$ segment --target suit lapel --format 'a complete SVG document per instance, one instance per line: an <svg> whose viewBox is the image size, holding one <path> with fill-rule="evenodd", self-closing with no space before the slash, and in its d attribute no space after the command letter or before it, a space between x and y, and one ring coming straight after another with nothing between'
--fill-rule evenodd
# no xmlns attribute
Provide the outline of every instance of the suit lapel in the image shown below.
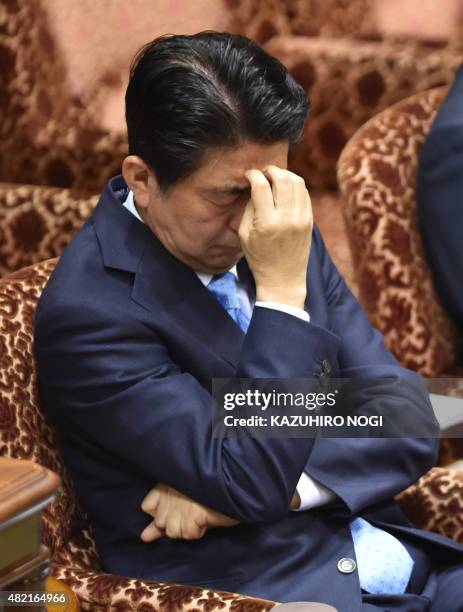
<svg viewBox="0 0 463 612"><path fill-rule="evenodd" d="M121 205L127 194L128 190L122 176L111 179L93 215L93 221L102 251L105 266L134 273L135 277L131 298L158 318L166 317L185 337L192 337L236 368L245 335L206 287L200 281L194 271L171 255L151 231ZM237 265L239 277L246 284L250 301L255 302L256 286L250 269L244 257ZM317 310L311 294L319 295L319 291L309 291L305 306L314 322ZM308 271L313 267L315 255L312 250ZM318 278L318 274L311 274L313 279Z"/></svg>
<svg viewBox="0 0 463 612"><path fill-rule="evenodd" d="M193 270L172 256L154 235L149 235L135 278L132 294L132 299L158 316L161 312L186 336L193 337L233 366L237 365L244 337L244 333L202 283Z"/></svg>
<svg viewBox="0 0 463 612"><path fill-rule="evenodd" d="M242 344L244 337L244 333L197 277L194 271L171 255L152 232L123 207L122 203L127 196L128 189L121 175L111 179L103 193L92 217L93 223L101 249L105 267L122 270L135 274L132 292L132 299L149 311L158 319L168 318L173 327L178 329L178 334L190 338L194 338L234 367L237 365Z"/></svg>

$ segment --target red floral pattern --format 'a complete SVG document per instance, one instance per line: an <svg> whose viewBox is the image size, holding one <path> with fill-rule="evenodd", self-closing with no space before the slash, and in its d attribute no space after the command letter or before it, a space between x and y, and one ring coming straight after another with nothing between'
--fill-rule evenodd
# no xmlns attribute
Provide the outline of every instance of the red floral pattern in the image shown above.
<svg viewBox="0 0 463 612"><path fill-rule="evenodd" d="M263 612L272 608L274 603L236 594L216 591L207 588L161 583L105 574L101 568L86 518L78 506L71 482L57 450L55 433L39 407L32 355L33 329L33 315L38 298L49 275L54 267L56 260L49 260L19 271L0 280L0 358L2 365L0 372L0 455L34 460L60 474L63 484L55 500L44 512L42 541L52 550L52 575L65 581L78 595L82 609L91 612L113 610L126 611L133 610L151 612L157 611L236 612ZM398 497L408 516L420 527L434 530L463 542L463 474L437 467Z"/></svg>
<svg viewBox="0 0 463 612"><path fill-rule="evenodd" d="M373 118L355 134L344 150L338 165L339 184L344 200L344 215L354 263L354 274L358 285L359 297L366 309L372 322L384 335L386 343L404 365L426 376L433 377L454 371L457 351L458 334L445 312L435 291L431 272L425 259L416 212L416 180L419 151L446 89L440 88L416 95L395 105Z"/></svg>

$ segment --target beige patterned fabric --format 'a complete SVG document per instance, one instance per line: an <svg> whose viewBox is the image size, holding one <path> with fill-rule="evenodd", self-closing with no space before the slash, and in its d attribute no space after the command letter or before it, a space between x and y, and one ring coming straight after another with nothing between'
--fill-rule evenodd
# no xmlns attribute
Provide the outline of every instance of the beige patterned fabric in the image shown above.
<svg viewBox="0 0 463 612"><path fill-rule="evenodd" d="M252 612L263 612L273 607L274 603L240 595L187 586L143 581L102 573L95 546L84 515L77 504L73 487L58 451L55 431L47 421L39 406L32 352L35 306L44 286L57 261L50 260L19 271L0 280L0 456L34 460L59 474L63 480L63 485L56 499L44 512L42 541L50 548L52 556L52 574L68 583L78 595L82 609L92 612L99 610L137 610L174 612L176 610Z"/></svg>
<svg viewBox="0 0 463 612"><path fill-rule="evenodd" d="M67 189L26 185L17 185L0 183L0 277L28 265L61 255L64 249L89 216L97 202L99 196L80 195Z"/></svg>
<svg viewBox="0 0 463 612"><path fill-rule="evenodd" d="M122 134L105 132L93 118L91 104L84 108L80 100L70 98L65 69L49 31L45 15L38 1L3 0L0 4L0 113L2 119L0 123L0 181L68 187L89 192L99 192L109 177L119 172L121 161L127 150L126 138Z"/></svg>
<svg viewBox="0 0 463 612"><path fill-rule="evenodd" d="M291 162L291 166L294 171L304 177L309 187L321 190L337 190L336 164L343 147L358 128L382 110L414 93L450 83L462 59L462 53L449 50L443 50L424 53L418 48L388 43L376 43L337 39L297 37L276 37L266 44L266 49L284 64L309 95L312 106L303 138Z"/></svg>
<svg viewBox="0 0 463 612"><path fill-rule="evenodd" d="M243 0L230 12L242 15L242 23L259 30L271 29L266 37L248 30L244 32L262 42L269 41L267 48L283 61L311 95L313 107L306 134L293 166L313 187L335 189L335 164L342 147L355 130L377 112L412 93L450 81L462 54L448 50L432 50L411 44L395 43L364 43L352 39L328 38L356 31L368 31L369 0L346 1L342 0L292 0L288 3L279 3L274 0ZM107 179L118 172L127 148L126 133L101 129L98 119L105 88L111 88L114 83L102 81L93 95L80 99L70 97L65 67L55 46L41 3L6 0L0 4L0 78L2 85L0 100L0 115L7 119L1 122L0 181L66 187L93 193L101 191ZM233 30L243 32L238 23Z"/></svg>
<svg viewBox="0 0 463 612"><path fill-rule="evenodd" d="M347 0L286 0L282 2L275 0L229 0L234 27L237 32L255 39L261 44L278 35L288 35L335 38L347 37L360 40L374 40L389 39L404 42L404 35L390 34L401 30L388 27L384 28L382 6L390 0ZM414 28L410 28L407 38L413 37L418 45L424 47L428 45L463 47L461 36L463 28L462 18L450 8L451 31L447 33L448 39L432 34L432 41L427 40L426 31L432 32L432 28L423 27L423 22L416 23ZM404 3L400 1L393 4L394 17L400 18L400 11ZM410 4L404 10L406 17L410 20ZM425 25L430 18L428 14L423 19Z"/></svg>
<svg viewBox="0 0 463 612"><path fill-rule="evenodd" d="M463 543L463 472L453 471L443 468L434 468L425 475L415 484L399 495L397 499L408 518L417 527L438 533Z"/></svg>
<svg viewBox="0 0 463 612"><path fill-rule="evenodd" d="M21 268L43 260L59 256L92 212L98 200L98 196L80 195L72 190L49 187L0 183L0 277ZM351 257L345 233L345 228L339 196L333 193L311 192L314 218L321 231L332 258L352 289L356 290Z"/></svg>
<svg viewBox="0 0 463 612"><path fill-rule="evenodd" d="M418 154L435 113L445 94L446 89L437 89L410 97L375 117L359 130L349 142L340 159L338 176L344 203L344 213L360 298L366 309L372 322L383 333L388 346L404 365L426 376L433 377L454 370L459 337L444 310L434 289L432 276L425 259L417 220L415 196Z"/></svg>
<svg viewBox="0 0 463 612"><path fill-rule="evenodd" d="M308 93L312 103L312 108L304 137L292 163L292 169L301 175L312 188L336 190L336 162L346 142L363 123L382 110L414 93L450 83L457 67L462 62L463 32L462 24L456 24L455 38L461 39L461 45L434 44L391 37L382 38L375 24L374 2L370 0L289 0L282 2L275 0L235 0L231 8L234 19L234 31L253 38L279 59Z"/></svg>
<svg viewBox="0 0 463 612"><path fill-rule="evenodd" d="M262 612L272 608L274 603L244 596L195 587L144 581L103 573L85 517L78 505L72 485L57 449L56 435L39 407L32 351L34 316L37 300L57 260L49 260L24 269L0 279L0 455L33 460L57 472L63 478L63 485L56 499L45 511L43 525L43 540L50 548L52 555L52 573L70 585L79 597L82 609L90 611L127 610L170 612L189 610L197 612ZM400 496L400 502L408 515L422 527L442 533L463 542L463 474L443 469L434 469Z"/></svg>
<svg viewBox="0 0 463 612"><path fill-rule="evenodd" d="M283 3L276 0L235 0L231 9L233 18L233 26L234 30L257 41L262 44L268 42L272 37L282 35L342 37L347 35L374 36L375 32L373 15L371 9L371 0L287 0Z"/></svg>

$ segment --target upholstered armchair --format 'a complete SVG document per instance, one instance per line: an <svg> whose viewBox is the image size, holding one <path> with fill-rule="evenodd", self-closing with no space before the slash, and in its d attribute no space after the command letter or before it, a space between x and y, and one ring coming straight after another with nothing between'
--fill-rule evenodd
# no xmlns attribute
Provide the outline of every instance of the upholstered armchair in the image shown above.
<svg viewBox="0 0 463 612"><path fill-rule="evenodd" d="M57 260L48 260L18 271L0 280L0 455L33 460L53 470L61 476L63 485L56 499L45 511L43 526L43 542L49 547L52 557L52 574L67 583L78 595L82 609L92 611L113 609L175 612L183 610L205 611L262 612L272 608L275 603L245 596L188 586L143 581L126 577L110 575L102 571L93 540L85 517L78 505L72 485L59 453L55 431L47 421L39 406L32 349L35 306L40 294ZM403 509L418 526L433 530L463 542L463 474L436 467L398 497Z"/></svg>
<svg viewBox="0 0 463 612"><path fill-rule="evenodd" d="M419 228L416 207L416 185L419 151L445 93L445 87L417 94L391 107L373 118L355 133L343 151L338 166L338 179L343 201L343 211L352 254L359 296L373 324L383 333L388 346L404 365L428 377L458 373L455 363L458 345L461 339L448 317L435 291L431 272L425 258Z"/></svg>
<svg viewBox="0 0 463 612"><path fill-rule="evenodd" d="M290 165L294 171L304 177L309 187L320 191L337 189L336 164L343 147L356 130L377 113L414 93L451 82L461 60L461 54L450 50L442 50L424 53L418 48L386 41L380 42L296 36L272 38L264 47L282 61L291 73L303 86L311 99L311 109L303 138Z"/></svg>
<svg viewBox="0 0 463 612"><path fill-rule="evenodd" d="M39 406L32 349L35 308L40 294L57 260L48 260L17 272L0 280L0 455L14 458L29 459L48 467L61 476L63 485L56 499L44 512L43 541L50 549L52 558L51 574L69 584L79 597L81 608L92 612L113 609L121 611L135 610L173 612L183 610L205 611L262 612L273 607L274 603L240 595L187 586L144 581L103 573L85 517L77 504L72 485L59 453L55 431L47 422Z"/></svg>
<svg viewBox="0 0 463 612"><path fill-rule="evenodd" d="M374 114L412 93L450 82L461 57L459 49L435 49L404 42L368 40L375 37L369 0L289 0L283 3L272 0L241 0L228 4L232 31L251 36L279 58L308 91L312 100L312 110L306 133L292 163L293 169L304 177L312 189L336 189L335 165L340 151L352 133ZM5 118L1 124L0 181L66 187L91 193L99 192L109 177L118 173L121 161L128 149L125 131L101 129L98 112L102 94L109 85L102 81L94 92L83 99L72 96L63 59L57 46L40 1L32 2L8 2L0 3L0 74L2 85L0 100L0 115Z"/></svg>
<svg viewBox="0 0 463 612"><path fill-rule="evenodd" d="M375 23L372 0L265 0L236 0L231 10L234 20L234 31L255 39L282 62L310 95L312 108L302 142L292 162L292 169L303 177L312 190L336 190L336 163L343 147L355 131L370 118L396 102L414 93L451 82L456 69L461 61L462 32L457 24L451 40L439 45L429 45L424 41L405 40L389 36L383 37Z"/></svg>
<svg viewBox="0 0 463 612"><path fill-rule="evenodd" d="M55 43L40 1L17 2L10 0L0 3L0 81L1 85L0 106L0 139L2 143L0 154L0 181L15 183L66 187L91 193L99 192L109 177L119 172L121 161L127 150L127 142L124 134L101 129L95 114L95 104L99 100L82 100L71 96L65 66Z"/></svg>
<svg viewBox="0 0 463 612"><path fill-rule="evenodd" d="M343 201L344 218L353 259L353 269L359 298L373 323L384 335L386 344L403 364L427 377L461 377L463 370L455 361L463 339L446 313L435 290L432 275L424 254L416 208L416 181L420 149L438 108L446 92L446 88L437 88L408 98L377 115L356 132L343 151L338 164L338 179ZM446 465L463 457L463 438L441 440L439 464Z"/></svg>
<svg viewBox="0 0 463 612"><path fill-rule="evenodd" d="M100 192L108 177L118 173L127 148L125 131L102 129L101 124L101 103L111 86L103 79L79 98L72 96L65 64L50 26L42 0L19 2L10 0L0 3L0 75L2 94L0 98L0 133L2 144L0 155L0 276L35 262L59 255L83 222L86 195ZM461 55L449 49L426 49L389 41L372 41L371 0L290 0L282 3L275 0L239 0L226 3L233 23L230 30L253 37L286 64L311 96L312 108L304 137L290 164L291 169L304 177L311 192L315 218L336 264L354 291L356 287L336 187L336 163L341 149L356 129L377 112L410 94L451 80ZM11 185L2 185L1 181L47 187L44 191L28 186L18 190ZM50 191L48 187L60 187L70 191ZM95 204L90 200L88 210Z"/></svg>

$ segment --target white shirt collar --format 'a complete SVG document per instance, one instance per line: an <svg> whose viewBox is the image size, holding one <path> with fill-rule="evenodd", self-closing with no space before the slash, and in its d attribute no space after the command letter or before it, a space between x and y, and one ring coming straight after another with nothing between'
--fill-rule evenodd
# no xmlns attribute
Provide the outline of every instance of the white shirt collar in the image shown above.
<svg viewBox="0 0 463 612"><path fill-rule="evenodd" d="M138 212L135 205L133 193L130 189L128 195L126 199L123 204L123 206L129 210L137 219L143 223L144 223Z"/></svg>
<svg viewBox="0 0 463 612"><path fill-rule="evenodd" d="M144 223L142 219L139 214L135 204L133 192L129 190L126 200L123 202L123 206L141 222ZM203 284L206 287L212 279L214 275L194 270L199 279ZM238 275L236 265L234 265L229 271L232 272L238 279Z"/></svg>
<svg viewBox="0 0 463 612"><path fill-rule="evenodd" d="M205 286L207 286L212 279L214 275L194 270L199 279L203 284ZM235 275L235 276L239 281L236 264L228 271Z"/></svg>

